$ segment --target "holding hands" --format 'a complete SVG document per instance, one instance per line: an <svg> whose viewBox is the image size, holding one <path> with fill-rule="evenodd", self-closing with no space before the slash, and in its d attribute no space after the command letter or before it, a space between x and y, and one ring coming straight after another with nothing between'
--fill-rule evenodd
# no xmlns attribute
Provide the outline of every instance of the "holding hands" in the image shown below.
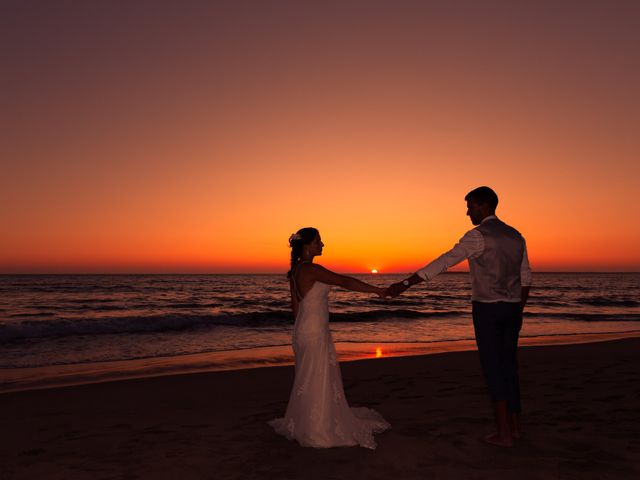
<svg viewBox="0 0 640 480"><path fill-rule="evenodd" d="M407 288L400 282L386 287L377 287L373 293L383 300L386 300L397 296L401 293ZM403 287L400 291L398 286Z"/></svg>
<svg viewBox="0 0 640 480"><path fill-rule="evenodd" d="M394 283L389 286L385 289L381 289L385 292L383 295L378 294L383 298L394 298L398 296L411 287L412 286L425 280L417 274L413 274L413 275L406 279L402 281Z"/></svg>
<svg viewBox="0 0 640 480"><path fill-rule="evenodd" d="M385 300L391 298L393 298L399 295L407 289L410 288L401 282L397 282L385 288L379 286L374 293L381 299Z"/></svg>
<svg viewBox="0 0 640 480"><path fill-rule="evenodd" d="M386 296L389 297L393 298L398 296L408 289L409 287L408 281L406 284L402 282L397 282L387 287L386 292Z"/></svg>
<svg viewBox="0 0 640 480"><path fill-rule="evenodd" d="M375 293L380 299L384 299L388 298L387 288L379 287L378 287L376 292Z"/></svg>

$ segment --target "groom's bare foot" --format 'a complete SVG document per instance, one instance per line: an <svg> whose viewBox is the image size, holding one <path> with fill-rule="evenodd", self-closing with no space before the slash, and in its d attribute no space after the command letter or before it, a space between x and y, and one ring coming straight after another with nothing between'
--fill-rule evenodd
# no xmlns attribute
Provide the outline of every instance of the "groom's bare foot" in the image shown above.
<svg viewBox="0 0 640 480"><path fill-rule="evenodd" d="M520 439L522 436L521 421L520 417L521 417L520 413L511 413L509 421L510 426L511 430L511 434L514 439Z"/></svg>
<svg viewBox="0 0 640 480"><path fill-rule="evenodd" d="M492 433L487 435L482 438L482 441L488 444L494 445L496 446L509 448L514 446L513 438L509 436L509 437L502 436L497 433Z"/></svg>

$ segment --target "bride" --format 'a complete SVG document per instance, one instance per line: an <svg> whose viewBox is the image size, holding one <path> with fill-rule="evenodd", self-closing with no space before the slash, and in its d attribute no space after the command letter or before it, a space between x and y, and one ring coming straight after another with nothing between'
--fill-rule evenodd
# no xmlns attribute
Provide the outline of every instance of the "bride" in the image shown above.
<svg viewBox="0 0 640 480"><path fill-rule="evenodd" d="M295 355L295 378L285 416L268 422L277 432L291 440L296 439L302 446L322 448L359 445L374 450L376 446L373 435L391 427L376 411L366 408L350 408L345 398L340 370L329 326L328 295L332 284L354 291L376 294L383 298L385 290L350 277L337 274L313 262L314 257L322 254L323 244L318 230L314 228L303 228L290 237L291 255L291 269L288 274L295 322L293 337L293 347Z"/></svg>

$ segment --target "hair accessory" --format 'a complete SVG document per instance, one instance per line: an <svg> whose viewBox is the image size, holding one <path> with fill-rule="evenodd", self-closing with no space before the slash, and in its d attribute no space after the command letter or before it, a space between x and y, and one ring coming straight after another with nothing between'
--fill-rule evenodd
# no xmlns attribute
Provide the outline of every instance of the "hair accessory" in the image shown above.
<svg viewBox="0 0 640 480"><path fill-rule="evenodd" d="M291 244L295 241L301 240L301 235L297 233L293 233L289 238L289 243Z"/></svg>

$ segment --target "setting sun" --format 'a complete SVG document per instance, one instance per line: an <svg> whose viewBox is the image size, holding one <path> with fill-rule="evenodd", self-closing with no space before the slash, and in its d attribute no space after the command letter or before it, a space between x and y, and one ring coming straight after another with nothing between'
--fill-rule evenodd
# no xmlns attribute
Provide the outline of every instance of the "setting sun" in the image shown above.
<svg viewBox="0 0 640 480"><path fill-rule="evenodd" d="M376 269L372 269L371 272L373 274L377 274L378 272L378 270Z"/></svg>
<svg viewBox="0 0 640 480"><path fill-rule="evenodd" d="M378 358L382 357L382 349L379 347L376 348L375 357Z"/></svg>

